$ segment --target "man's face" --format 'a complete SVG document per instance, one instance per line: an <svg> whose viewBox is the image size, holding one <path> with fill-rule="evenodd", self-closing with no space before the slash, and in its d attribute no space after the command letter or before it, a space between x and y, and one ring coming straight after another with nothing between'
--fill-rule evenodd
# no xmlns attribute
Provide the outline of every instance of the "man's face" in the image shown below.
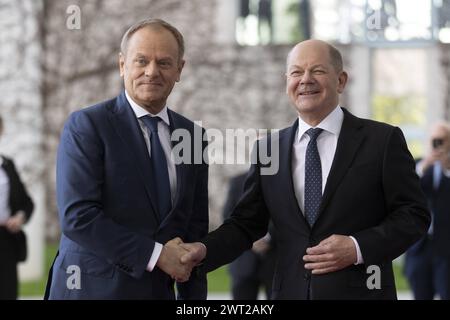
<svg viewBox="0 0 450 320"><path fill-rule="evenodd" d="M450 151L450 140L449 133L446 127L442 126L437 126L435 127L434 127L431 133L431 140L433 152L437 153L444 152L446 153Z"/></svg>
<svg viewBox="0 0 450 320"><path fill-rule="evenodd" d="M347 79L347 74L343 71L337 72L331 62L328 46L322 42L314 40L310 40L298 44L291 52L287 65L287 85L286 90L291 102L295 107L301 117L306 121L310 118L313 122L320 121L328 115L338 104L339 100L339 94L343 92Z"/></svg>
<svg viewBox="0 0 450 320"><path fill-rule="evenodd" d="M125 53L121 53L119 61L120 67L120 74L123 78L126 91L135 102L152 113L157 113L165 106L167 98L171 92L175 82L179 81L184 62L183 60L179 61L178 56L178 45L176 40L170 31L160 27L145 27L135 32L128 41L128 45Z"/></svg>

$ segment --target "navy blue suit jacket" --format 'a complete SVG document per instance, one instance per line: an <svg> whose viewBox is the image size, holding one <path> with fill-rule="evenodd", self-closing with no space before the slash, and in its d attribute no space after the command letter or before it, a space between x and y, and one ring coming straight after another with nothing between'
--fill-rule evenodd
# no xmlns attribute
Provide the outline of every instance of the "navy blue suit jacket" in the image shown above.
<svg viewBox="0 0 450 320"><path fill-rule="evenodd" d="M208 232L208 167L206 163L192 164L185 163L176 165L177 185L176 197L171 212L161 221L156 210L156 200L151 192L152 175L149 154L135 115L123 92L116 98L76 112L70 116L63 130L57 156L57 198L62 234L58 255L55 260L47 288L50 299L175 299L173 279L157 267L151 272L145 271L156 241L163 244L177 236L188 242L197 241ZM178 285L179 299L206 299L206 274L194 271L189 281ZM171 132L176 129L186 129L193 138L195 123L168 109ZM78 266L81 273L81 288L67 286L68 280L76 285L70 266ZM202 152L203 143L198 149L193 148L194 139L191 140L192 162L196 153ZM203 132L198 126L195 130Z"/></svg>
<svg viewBox="0 0 450 320"><path fill-rule="evenodd" d="M326 184L317 220L311 229L298 205L294 190L292 176L292 147L298 125L298 120L294 125L279 132L279 171L273 175L262 175L261 168L271 165L259 161L251 166L244 188L244 194L230 218L217 230L209 234L203 241L208 249L204 267L208 272L236 258L243 251L250 248L253 242L267 233L269 218L273 222L277 235L276 239L278 256L273 285L272 299L396 299L396 292L392 266L392 261L426 233L430 219L424 195L420 187L413 158L407 149L405 139L399 129L389 125L355 117L344 109L344 119L331 169ZM308 249L333 234L350 235L357 239L365 264L349 266L341 270L321 275L313 275L304 268L303 257ZM367 285L368 276L367 269L371 265L377 265L380 271L381 285L379 289L370 289ZM270 136L268 146L274 137Z"/></svg>

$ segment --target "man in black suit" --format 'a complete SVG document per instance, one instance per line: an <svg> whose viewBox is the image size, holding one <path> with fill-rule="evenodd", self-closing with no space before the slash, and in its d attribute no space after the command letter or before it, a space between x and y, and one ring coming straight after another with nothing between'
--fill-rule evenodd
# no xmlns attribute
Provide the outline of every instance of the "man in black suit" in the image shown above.
<svg viewBox="0 0 450 320"><path fill-rule="evenodd" d="M432 300L437 294L441 299L450 300L450 294L450 202L449 198L450 190L450 124L443 122L439 122L432 127L430 143L431 150L427 156L417 163L417 171L420 177L421 185L427 199L432 215L432 223L427 234L409 249L405 257L405 273L411 286L415 299L422 300Z"/></svg>
<svg viewBox="0 0 450 320"><path fill-rule="evenodd" d="M299 116L292 126L268 137L268 146L278 142L279 154L272 154L272 162L279 161L279 171L272 175L266 175L264 170L267 165L259 159L251 166L245 185L244 194L229 220L200 242L180 245L190 251L181 258L183 263L202 263L206 272L232 260L267 232L270 218L277 231L278 258L273 284L272 299L396 299L396 293L392 261L427 232L430 220L425 198L415 171L415 164L400 129L383 123L357 118L339 105L339 95L343 92L348 76L343 69L342 58L338 50L326 42L315 40L307 40L296 45L287 56L287 93ZM261 141L256 144L256 151L264 145Z"/></svg>
<svg viewBox="0 0 450 320"><path fill-rule="evenodd" d="M231 286L232 298L235 300L257 300L260 287L264 288L266 298L270 299L276 254L273 228L269 228L270 232L260 239L253 243L252 249L244 252L229 265L229 272L231 279ZM247 175L246 172L230 178L228 194L224 205L223 212L224 220L228 219L243 193L245 179Z"/></svg>
<svg viewBox="0 0 450 320"><path fill-rule="evenodd" d="M26 190L20 178L12 160L0 155L0 301L5 299L12 300L17 299L18 291L18 287L17 264L26 251L26 245L25 238L21 237L21 230L22 226L30 217L34 208L33 203ZM3 131L3 123L0 116L0 137Z"/></svg>

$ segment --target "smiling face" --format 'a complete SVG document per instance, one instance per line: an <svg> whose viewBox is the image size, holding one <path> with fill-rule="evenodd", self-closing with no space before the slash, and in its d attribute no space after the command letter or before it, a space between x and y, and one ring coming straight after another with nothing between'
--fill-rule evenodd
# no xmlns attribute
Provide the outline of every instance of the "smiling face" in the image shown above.
<svg viewBox="0 0 450 320"><path fill-rule="evenodd" d="M147 26L136 31L129 40L127 45L126 52L120 54L119 64L120 66L120 74L124 81L125 89L133 100L152 114L156 114L163 109L175 83L179 81L182 69L185 61L179 58L179 50L177 42L175 38L170 31L162 27L156 26L151 27Z"/></svg>
<svg viewBox="0 0 450 320"><path fill-rule="evenodd" d="M338 105L339 99L339 94L343 92L347 79L347 74L338 67L336 63L332 63L329 45L323 41L313 40L307 40L296 45L288 56L287 67L287 83L286 90L291 102L295 107L299 115L304 121L313 126L319 123Z"/></svg>

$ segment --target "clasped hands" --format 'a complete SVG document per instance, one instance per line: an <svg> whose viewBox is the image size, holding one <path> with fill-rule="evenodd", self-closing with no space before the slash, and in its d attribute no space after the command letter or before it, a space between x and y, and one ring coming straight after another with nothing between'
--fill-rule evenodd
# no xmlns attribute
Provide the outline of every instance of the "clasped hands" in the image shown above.
<svg viewBox="0 0 450 320"><path fill-rule="evenodd" d="M199 242L193 243L185 243L178 237L167 242L163 247L156 265L163 271L171 276L172 278L178 282L184 282L189 280L193 268L199 264L206 256L206 249L205 245Z"/></svg>

